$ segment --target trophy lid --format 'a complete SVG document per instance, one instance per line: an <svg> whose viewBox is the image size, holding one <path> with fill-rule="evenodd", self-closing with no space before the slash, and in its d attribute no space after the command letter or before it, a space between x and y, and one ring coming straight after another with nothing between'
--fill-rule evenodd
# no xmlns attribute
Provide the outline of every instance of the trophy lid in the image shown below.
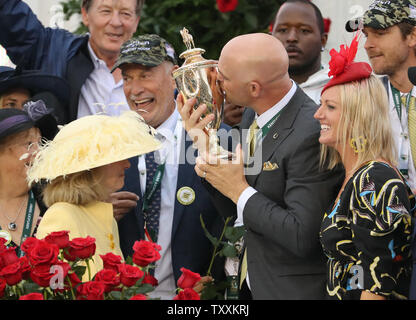
<svg viewBox="0 0 416 320"><path fill-rule="evenodd" d="M204 52L205 54L205 50L201 48L195 48L195 46L192 35L190 34L188 30L184 27L180 32L187 50L183 52L179 55L180 58L185 60L184 64L181 66L185 66L191 64L196 63L200 64L207 60L201 56ZM212 61L209 62L212 63Z"/></svg>

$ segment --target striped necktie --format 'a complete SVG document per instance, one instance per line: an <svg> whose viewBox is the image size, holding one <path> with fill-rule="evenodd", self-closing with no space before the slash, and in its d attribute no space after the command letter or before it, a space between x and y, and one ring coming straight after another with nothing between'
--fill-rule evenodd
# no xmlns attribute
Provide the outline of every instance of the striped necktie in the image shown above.
<svg viewBox="0 0 416 320"><path fill-rule="evenodd" d="M155 242L157 241L158 232L159 228L159 221L161 206L161 186L159 185L156 190L148 206L146 224L151 231L152 241ZM149 152L151 153L146 154L145 158L146 168L146 190L151 189L153 182L153 178L157 170L158 165L154 158L154 152Z"/></svg>
<svg viewBox="0 0 416 320"><path fill-rule="evenodd" d="M253 156L256 146L259 136L259 127L256 120L254 120L252 124L251 124L249 128L248 139L249 153L251 158Z"/></svg>
<svg viewBox="0 0 416 320"><path fill-rule="evenodd" d="M416 100L415 97L411 96L408 108L408 128L410 141L411 151L413 162L415 165L416 157L416 103L415 105ZM401 96L402 104L404 107L406 104L406 96Z"/></svg>

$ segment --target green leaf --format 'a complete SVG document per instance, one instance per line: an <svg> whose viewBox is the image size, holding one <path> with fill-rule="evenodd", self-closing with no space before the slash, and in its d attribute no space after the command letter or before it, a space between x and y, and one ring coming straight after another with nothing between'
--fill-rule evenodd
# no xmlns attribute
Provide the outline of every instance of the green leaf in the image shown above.
<svg viewBox="0 0 416 320"><path fill-rule="evenodd" d="M134 264L133 261L132 257L130 256L129 255L125 261L125 263L129 265L133 265Z"/></svg>
<svg viewBox="0 0 416 320"><path fill-rule="evenodd" d="M82 276L86 273L84 272L88 269L87 268L86 266L79 265L75 265L77 266L73 266L72 269L75 273L79 279L82 279Z"/></svg>
<svg viewBox="0 0 416 320"><path fill-rule="evenodd" d="M236 249L233 245L227 244L226 243L220 252L220 255L223 256L231 258L235 257L239 254L238 253Z"/></svg>
<svg viewBox="0 0 416 320"><path fill-rule="evenodd" d="M112 291L108 293L110 294L108 295L110 295L112 299L117 300L121 300L121 292L119 291Z"/></svg>
<svg viewBox="0 0 416 320"><path fill-rule="evenodd" d="M245 232L245 228L244 226L234 227L228 226L230 227L226 227L225 233L225 237L232 243L234 244L235 243L244 236Z"/></svg>
<svg viewBox="0 0 416 320"><path fill-rule="evenodd" d="M136 294L144 294L154 291L154 287L150 284L144 283L146 284L143 284L137 288L135 290Z"/></svg>

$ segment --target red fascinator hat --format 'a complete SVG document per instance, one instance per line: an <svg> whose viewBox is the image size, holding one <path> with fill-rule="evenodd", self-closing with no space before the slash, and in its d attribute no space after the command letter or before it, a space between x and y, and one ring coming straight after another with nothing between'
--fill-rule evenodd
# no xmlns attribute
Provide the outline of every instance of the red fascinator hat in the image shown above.
<svg viewBox="0 0 416 320"><path fill-rule="evenodd" d="M364 79L369 78L372 72L372 68L368 63L364 62L353 62L357 52L359 39L359 33L357 33L355 37L354 37L350 46L342 45L340 47L340 51L338 52L334 49L330 50L331 59L329 63L329 68L330 70L328 74L329 77L333 76L323 89L320 95L327 89L333 86L346 83L357 81Z"/></svg>

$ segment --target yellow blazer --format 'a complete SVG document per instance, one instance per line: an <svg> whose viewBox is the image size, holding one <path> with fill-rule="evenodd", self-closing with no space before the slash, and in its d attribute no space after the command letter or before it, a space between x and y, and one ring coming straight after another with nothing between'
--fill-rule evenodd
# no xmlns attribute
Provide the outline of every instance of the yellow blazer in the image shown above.
<svg viewBox="0 0 416 320"><path fill-rule="evenodd" d="M123 257L120 247L119 240L118 227L113 215L113 208L111 203L99 202L93 202L86 205L76 205L64 202L59 202L52 205L45 213L39 225L36 236L37 238L42 239L52 232L65 230L70 231L69 235L70 239L89 236L96 238L96 251L93 257L93 262L90 261L91 277L103 268L103 261L99 255L103 255L109 252ZM88 272L86 271L83 277L82 281L88 281Z"/></svg>

